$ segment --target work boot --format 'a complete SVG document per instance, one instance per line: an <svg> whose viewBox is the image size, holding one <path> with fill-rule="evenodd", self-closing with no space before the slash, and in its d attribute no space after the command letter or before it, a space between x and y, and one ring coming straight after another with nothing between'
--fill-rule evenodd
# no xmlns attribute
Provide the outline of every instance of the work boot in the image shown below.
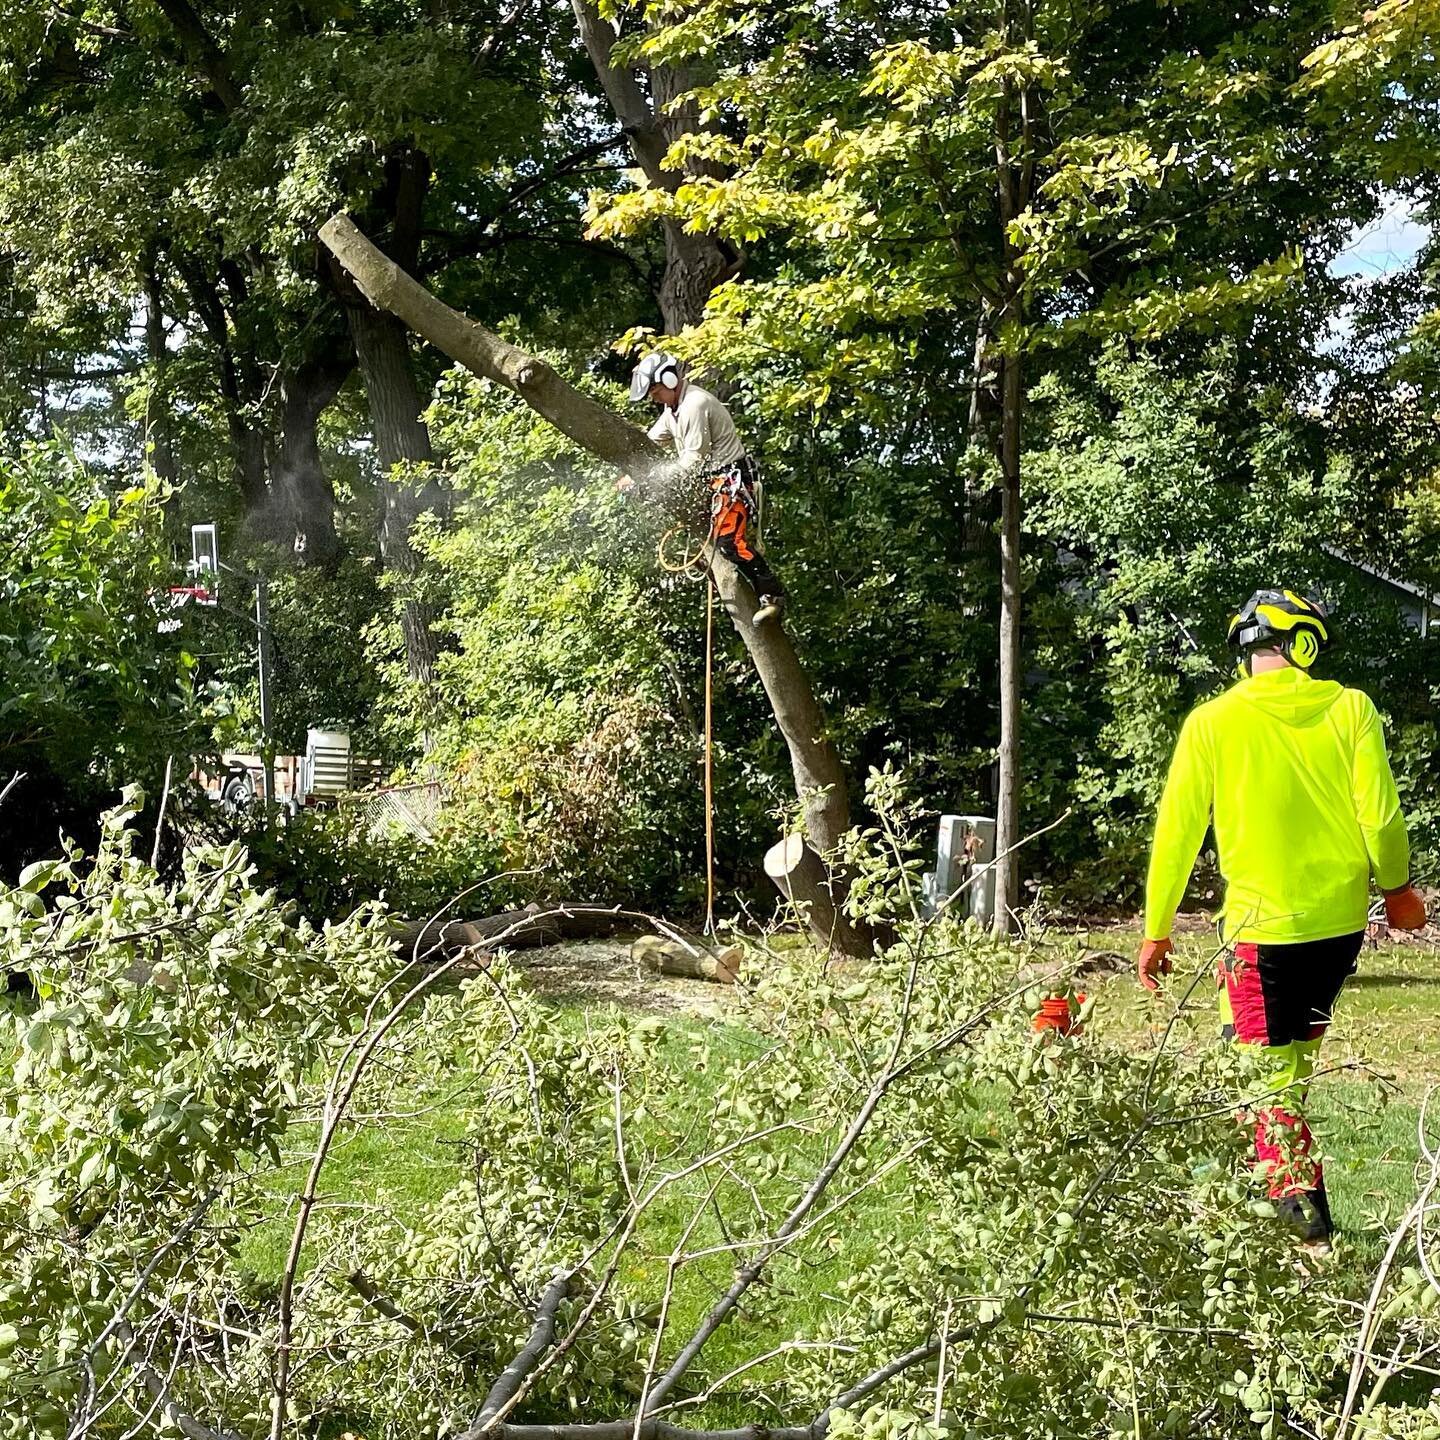
<svg viewBox="0 0 1440 1440"><path fill-rule="evenodd" d="M752 618L752 623L757 624L765 623L778 617L783 609L783 596L763 595L758 597L759 603L758 607Z"/></svg>
<svg viewBox="0 0 1440 1440"><path fill-rule="evenodd" d="M1315 1189L1299 1194L1279 1198L1276 1203L1280 1218L1286 1223L1302 1246L1312 1254L1322 1255L1330 1253L1333 1225L1323 1181Z"/></svg>

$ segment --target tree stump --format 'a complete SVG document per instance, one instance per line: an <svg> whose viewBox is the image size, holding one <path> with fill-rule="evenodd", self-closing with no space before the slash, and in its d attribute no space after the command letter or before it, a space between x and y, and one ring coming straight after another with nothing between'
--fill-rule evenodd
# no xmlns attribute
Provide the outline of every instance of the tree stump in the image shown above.
<svg viewBox="0 0 1440 1440"><path fill-rule="evenodd" d="M868 958L873 952L873 940L853 925L837 908L829 874L823 861L799 833L792 833L771 848L764 857L765 872L795 909L814 937L828 948L856 958Z"/></svg>

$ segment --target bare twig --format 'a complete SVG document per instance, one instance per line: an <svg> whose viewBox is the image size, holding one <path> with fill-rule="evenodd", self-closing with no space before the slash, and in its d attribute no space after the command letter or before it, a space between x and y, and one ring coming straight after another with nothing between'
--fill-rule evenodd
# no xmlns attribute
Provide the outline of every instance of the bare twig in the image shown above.
<svg viewBox="0 0 1440 1440"><path fill-rule="evenodd" d="M636 1427L640 1425L645 1415L664 1337L679 1270L688 1258L685 1252L695 1228L714 1200L724 1177L720 1176L713 1181L705 1197L695 1208L690 1219L668 1257L665 1284L658 1318L635 1417Z"/></svg>
<svg viewBox="0 0 1440 1440"><path fill-rule="evenodd" d="M242 1440L238 1435L218 1430L206 1425L180 1409L170 1394L166 1378L151 1366L134 1345L134 1337L128 1325L122 1325L116 1332L117 1336L131 1346L129 1357L136 1361L135 1370L142 1383L165 1417L187 1440Z"/></svg>
<svg viewBox="0 0 1440 1440"><path fill-rule="evenodd" d="M605 1271L567 1333L500 1409L487 1422L485 1427L473 1427L456 1440L476 1440L487 1434L509 1433L513 1427L501 1423L525 1397L536 1380L563 1357L576 1342L603 1300L621 1265L625 1249L633 1235L641 1217L653 1202L672 1185L715 1164L722 1164L727 1156L784 1131L806 1128L796 1121L782 1121L729 1142L706 1155L657 1179L622 1220L618 1220L591 1248L572 1270L576 1275L613 1241L614 1249ZM629 1420L623 1422L627 1434L634 1428Z"/></svg>
<svg viewBox="0 0 1440 1440"><path fill-rule="evenodd" d="M625 1190L632 1206L636 1203L636 1192L631 1176L627 1157L623 1126L623 1098L621 1068L617 1060L613 1074L614 1118L615 1147L618 1167Z"/></svg>
<svg viewBox="0 0 1440 1440"><path fill-rule="evenodd" d="M849 1343L814 1340L791 1340L744 1362L714 1380L704 1391L664 1407L660 1413L671 1413L705 1404L717 1394L732 1380L770 1361L791 1353L821 1350L854 1355L859 1347Z"/></svg>
<svg viewBox="0 0 1440 1440"><path fill-rule="evenodd" d="M167 757L164 779L157 817L150 864L153 871L158 868L164 822L171 788L173 761L173 754Z"/></svg>
<svg viewBox="0 0 1440 1440"><path fill-rule="evenodd" d="M941 1328L941 1348L939 1354L933 1413L933 1423L937 1430L941 1426L943 1415L943 1402L946 1380L946 1368L949 1348L946 1339L949 1333L953 1311L953 1301L947 1300L944 1319Z"/></svg>
<svg viewBox="0 0 1440 1440"><path fill-rule="evenodd" d="M148 1287L155 1273L165 1258L187 1239L200 1224L222 1192L222 1186L215 1186L204 1195L199 1204L175 1232L155 1251L110 1319L87 1348L81 1359L83 1378L80 1394L72 1408L71 1437L83 1436L90 1427L90 1413L95 1391L94 1359L111 1338L121 1334L134 1337L126 1321L131 1309ZM127 1338L127 1351L131 1342Z"/></svg>
<svg viewBox="0 0 1440 1440"><path fill-rule="evenodd" d="M1440 1155L1430 1149L1428 1141L1427 1112L1436 1088L1432 1085L1422 1101L1417 1122L1421 1146L1428 1156L1429 1172L1420 1187L1416 1198L1392 1234L1374 1280L1360 1320L1345 1400L1335 1428L1333 1440L1346 1440L1379 1320L1380 1304L1390 1272L1399 1254L1404 1239L1421 1220L1440 1185Z"/></svg>
<svg viewBox="0 0 1440 1440"><path fill-rule="evenodd" d="M651 1416L640 1420L638 1426L632 1418L591 1423L507 1424L495 1432L507 1440L817 1440L809 1425L778 1428L758 1425L732 1429L698 1430L666 1422Z"/></svg>
<svg viewBox="0 0 1440 1440"><path fill-rule="evenodd" d="M273 1381L275 1401L270 1432L271 1440L280 1440L283 1430L289 1379L295 1279L312 1209L316 1206L319 1182L336 1132L361 1079L381 1041L414 1001L432 987L470 952L462 950L428 972L399 999L369 1035L362 1048L355 1052L366 1031L362 1029L345 1049L328 1088L325 1115L307 1179L299 1199L299 1207L279 1294L275 1371ZM484 948L500 948L511 932L533 922L534 916L526 916L506 931L484 941ZM415 958L399 975L408 974L419 961L417 938ZM347 1080L339 1083L352 1054L355 1058ZM375 1009L374 1002L367 1013L367 1027Z"/></svg>
<svg viewBox="0 0 1440 1440"><path fill-rule="evenodd" d="M889 1090L923 1059L953 1047L981 1025L1003 1000L997 998L902 1064L896 1063L903 1043L906 1025L902 1024L885 1071L873 1083L860 1108L829 1157L774 1235L760 1244L750 1259L737 1268L735 1279L704 1319L666 1372L652 1389L646 1405L651 1413L683 1375L708 1340L736 1308L744 1295L760 1276L773 1255L785 1246L823 1196L860 1140Z"/></svg>

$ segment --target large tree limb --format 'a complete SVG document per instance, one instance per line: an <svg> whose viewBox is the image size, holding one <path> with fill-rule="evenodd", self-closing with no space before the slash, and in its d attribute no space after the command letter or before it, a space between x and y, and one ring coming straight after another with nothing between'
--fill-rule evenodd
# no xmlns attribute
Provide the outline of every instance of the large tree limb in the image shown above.
<svg viewBox="0 0 1440 1440"><path fill-rule="evenodd" d="M501 1374L490 1390L474 1423L479 1429L510 1400L544 1353L553 1344L559 1307L571 1292L575 1278L572 1272L562 1270L556 1273L545 1290L537 1307L535 1323L527 1342Z"/></svg>
<svg viewBox="0 0 1440 1440"><path fill-rule="evenodd" d="M242 91L235 79L224 51L208 31L194 8L185 0L157 0L157 6L171 23L187 57L205 79L216 98L226 110L232 112L240 108L243 101Z"/></svg>
<svg viewBox="0 0 1440 1440"><path fill-rule="evenodd" d="M644 95L633 69L617 62L613 53L618 37L614 26L602 17L592 0L571 0L579 31L598 78L649 186L673 192L691 173L722 174L707 162L688 162L683 170L666 168L663 162L674 138L701 129L697 106L685 98L696 82L688 67L658 66L648 71L651 95ZM671 218L663 222L666 244L666 265L657 296L666 329L672 334L698 322L715 287L738 272L741 255L717 234L691 232ZM724 395L724 380L716 376L714 382Z"/></svg>
<svg viewBox="0 0 1440 1440"><path fill-rule="evenodd" d="M440 301L371 243L348 216L336 215L322 227L319 236L374 306L395 315L428 341L477 374L511 390L585 450L619 467L650 471L661 458L661 451L642 431L602 405L568 385L551 367Z"/></svg>
<svg viewBox="0 0 1440 1440"><path fill-rule="evenodd" d="M547 364L446 305L375 247L347 215L336 215L321 228L320 237L374 305L396 315L419 334L471 371L511 390L582 449L615 466L653 475L662 456L645 432L569 384ZM787 632L778 624L754 625L756 598L735 567L717 552L708 558L722 600L751 657L789 751L796 790L805 814L809 840L821 854L836 847L850 825L844 770L829 738L816 697ZM682 517L688 506L678 497L673 501Z"/></svg>

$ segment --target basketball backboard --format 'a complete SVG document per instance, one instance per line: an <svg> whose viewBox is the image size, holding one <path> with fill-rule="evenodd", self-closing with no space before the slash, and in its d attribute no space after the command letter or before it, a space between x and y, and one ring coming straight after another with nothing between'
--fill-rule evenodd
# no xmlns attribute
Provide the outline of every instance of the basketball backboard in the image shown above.
<svg viewBox="0 0 1440 1440"><path fill-rule="evenodd" d="M213 523L191 525L192 551L191 573L196 577L205 576L209 578L212 588L218 580L220 564L219 560L217 526Z"/></svg>

